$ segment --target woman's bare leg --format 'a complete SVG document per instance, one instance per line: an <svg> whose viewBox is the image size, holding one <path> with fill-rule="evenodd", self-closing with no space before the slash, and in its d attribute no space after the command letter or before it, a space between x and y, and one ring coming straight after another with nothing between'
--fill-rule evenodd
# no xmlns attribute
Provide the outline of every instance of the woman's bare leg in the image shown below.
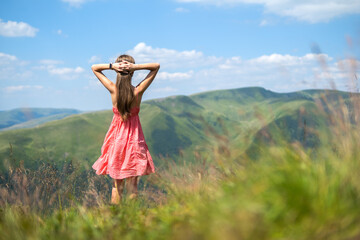
<svg viewBox="0 0 360 240"><path fill-rule="evenodd" d="M133 176L135 177L130 177L126 180L128 181L127 186L128 191L130 195L129 196L130 199L136 198L138 195L138 176Z"/></svg>
<svg viewBox="0 0 360 240"><path fill-rule="evenodd" d="M114 179L113 187L112 190L111 203L116 204L117 204L121 201L124 187L124 183L125 183L124 179Z"/></svg>

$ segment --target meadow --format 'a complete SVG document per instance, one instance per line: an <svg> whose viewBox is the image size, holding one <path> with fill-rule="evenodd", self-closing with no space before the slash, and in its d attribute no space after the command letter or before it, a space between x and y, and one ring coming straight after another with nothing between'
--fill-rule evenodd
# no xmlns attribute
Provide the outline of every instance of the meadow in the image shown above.
<svg viewBox="0 0 360 240"><path fill-rule="evenodd" d="M188 161L186 153L173 159L171 155L158 158L163 161L155 174L142 177L138 199L130 199L125 197L119 205L109 205L111 181L103 176L97 176L89 169L84 170L80 161L68 161L60 166L56 161L44 160L35 168L26 167L25 159L15 155L11 143L8 150L7 169L1 176L0 201L0 239L203 239L360 239L360 233L360 149L360 97L358 93L338 93L333 90L316 91L316 99L306 105L290 100L292 108L286 107L273 99L272 115L265 111L266 105L257 104L258 111L253 111L251 115L245 111L236 111L236 107L229 105L231 114L225 115L232 119L249 116L255 120L239 129L217 115L212 121L188 113L188 120L201 125L202 133L210 144L204 144L199 152L195 147L187 151L193 155L193 160ZM196 107L188 98L181 98L189 104ZM216 97L218 93L212 93L221 106L221 99ZM238 139L249 142L241 146ZM203 106L211 103L204 100ZM220 107L218 112L226 110ZM72 121L68 118L60 121ZM180 115L182 110L177 108Z"/></svg>

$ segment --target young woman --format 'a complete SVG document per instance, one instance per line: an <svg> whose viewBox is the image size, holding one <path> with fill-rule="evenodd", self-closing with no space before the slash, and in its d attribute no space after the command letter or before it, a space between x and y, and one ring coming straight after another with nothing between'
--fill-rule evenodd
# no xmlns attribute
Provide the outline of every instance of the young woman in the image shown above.
<svg viewBox="0 0 360 240"><path fill-rule="evenodd" d="M145 141L138 114L140 110L140 105L142 97L144 93L154 79L160 67L160 63L155 63L135 64L133 57L126 55L120 55L114 64L96 64L91 67L96 76L110 93L112 102L114 115L110 126L101 149L101 155L92 167L98 175L108 175L115 180L112 190L111 203L116 204L121 201L124 187L124 179L127 179L128 192L131 193L129 198L133 198L137 197L137 190L138 176L147 175L155 172L153 161ZM149 75L135 87L131 85L133 73L138 70L150 70ZM116 85L101 72L109 69L117 71Z"/></svg>

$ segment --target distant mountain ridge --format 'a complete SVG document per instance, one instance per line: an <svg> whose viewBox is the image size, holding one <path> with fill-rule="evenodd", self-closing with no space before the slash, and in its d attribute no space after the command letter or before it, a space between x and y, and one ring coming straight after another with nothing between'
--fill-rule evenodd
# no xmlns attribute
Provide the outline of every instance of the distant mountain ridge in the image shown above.
<svg viewBox="0 0 360 240"><path fill-rule="evenodd" d="M327 119L317 111L317 104L323 102L323 95L327 97L336 104L338 98L349 99L349 93L333 90L306 90L289 93L276 93L260 87L244 88L206 92L185 96L181 95L145 101L141 104L140 117L145 137L156 166L161 166L165 156L177 161L181 158L192 163L198 161L193 152L203 154L207 159L212 159L211 148L222 135L229 139L228 147L240 153L245 153L255 158L257 157L261 146L267 146L274 141L265 134L266 130L275 135L283 135L287 141L300 141L305 147L316 148L320 143L318 134L313 134L307 128L314 128L322 134L327 134ZM0 159L9 159L10 147L11 143L14 158L24 160L25 166L35 168L42 161L52 161L57 163L60 167L70 159L80 162L87 168L100 156L100 149L113 116L112 110L106 110L73 115L60 120L47 122L35 128L19 129L0 132Z"/></svg>
<svg viewBox="0 0 360 240"><path fill-rule="evenodd" d="M18 108L10 110L0 111L0 131L15 129L22 128L30 128L49 121L58 120L71 115L81 113L81 111L74 109L67 109L63 108L59 109L55 108Z"/></svg>

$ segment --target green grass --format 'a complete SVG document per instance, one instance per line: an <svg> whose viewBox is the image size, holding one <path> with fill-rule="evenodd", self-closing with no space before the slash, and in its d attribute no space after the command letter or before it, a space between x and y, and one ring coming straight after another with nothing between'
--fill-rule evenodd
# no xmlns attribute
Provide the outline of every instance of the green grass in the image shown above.
<svg viewBox="0 0 360 240"><path fill-rule="evenodd" d="M256 144L254 151L258 151L256 161L234 142L234 129L229 130L227 124L215 119L218 124L203 124L204 134L212 144L203 146L203 151L194 151L190 162L184 154L175 161L170 159L158 168L156 174L141 178L142 182L137 200L124 199L119 206L109 206L110 185L104 177L94 175L91 171L84 175L77 164L58 169L51 164L37 170L28 170L15 162L0 186L0 239L207 239L360 239L360 176L358 172L360 168L360 99L358 94L348 99L350 104L325 99L321 105L296 100L273 107L271 113L255 112L251 116L257 118L247 126ZM322 143L315 149L303 143L297 132L287 133L287 129L295 129L298 122L300 132L305 128L298 119L315 116L311 111L317 111L316 119L307 131L318 136ZM175 115L171 115L174 125L164 122L167 116L158 106L155 113L151 111L151 106L144 106L144 112L150 112L158 123L165 123L157 129L163 130L172 125L170 133L177 134L179 123ZM78 129L91 123L92 119L101 118L100 112L92 116L84 115ZM266 103L257 103L258 110L266 110ZM292 125L287 128L282 125L284 117ZM22 144L32 144L24 136ZM247 132L240 128L245 137ZM259 128L251 128L252 123Z"/></svg>
<svg viewBox="0 0 360 240"><path fill-rule="evenodd" d="M0 230L4 239L114 239L120 238L125 239L355 239L360 236L359 222L360 218L360 183L358 154L348 158L328 157L322 156L312 160L298 145L272 149L270 154L256 162L240 159L235 160L223 159L218 152L218 163L204 167L189 165L162 172L156 182L167 190L166 201L160 204L149 204L146 194L136 201L124 200L121 206L102 205L94 207L86 207L79 205L64 209L58 209L48 215L42 215L31 211L25 207L7 206L3 207L0 217Z"/></svg>

